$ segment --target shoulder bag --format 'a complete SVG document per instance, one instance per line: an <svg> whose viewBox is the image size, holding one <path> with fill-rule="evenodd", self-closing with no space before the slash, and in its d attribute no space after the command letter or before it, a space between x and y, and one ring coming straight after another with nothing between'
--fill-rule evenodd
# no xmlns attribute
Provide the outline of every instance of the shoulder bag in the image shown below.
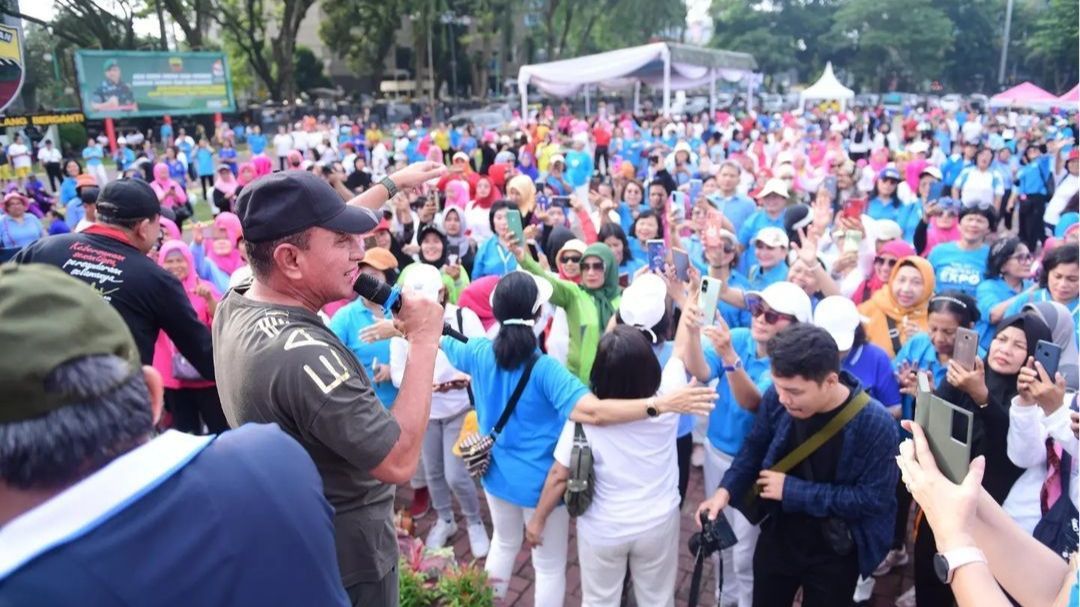
<svg viewBox="0 0 1080 607"><path fill-rule="evenodd" d="M574 441L569 464L569 476L564 494L564 501L570 516L577 517L582 515L588 508L592 501L595 487L594 466L593 456L581 423L574 423Z"/></svg>
<svg viewBox="0 0 1080 607"><path fill-rule="evenodd" d="M535 352L526 363L521 377L499 419L489 434L483 435L478 432L470 435L461 440L458 447L470 476L474 478L482 478L490 468L491 452L495 441L505 426L522 395L527 384L533 368L539 357Z"/></svg>

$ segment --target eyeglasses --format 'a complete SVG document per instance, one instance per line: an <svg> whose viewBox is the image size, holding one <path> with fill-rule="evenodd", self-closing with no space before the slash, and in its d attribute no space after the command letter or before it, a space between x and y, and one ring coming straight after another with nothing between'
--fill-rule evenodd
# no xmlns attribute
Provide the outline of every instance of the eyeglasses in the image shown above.
<svg viewBox="0 0 1080 607"><path fill-rule="evenodd" d="M583 256L575 255L567 255L560 258L559 262L563 264L580 264Z"/></svg>
<svg viewBox="0 0 1080 607"><path fill-rule="evenodd" d="M780 320L785 319L793 323L798 320L790 314L780 313L770 309L759 299L747 300L750 315L754 318L762 317L767 324L773 325L779 322Z"/></svg>
<svg viewBox="0 0 1080 607"><path fill-rule="evenodd" d="M1029 252L1025 253L1021 253L1015 254L1009 257L1009 259L1016 260L1022 262L1029 262L1034 259L1034 255Z"/></svg>
<svg viewBox="0 0 1080 607"><path fill-rule="evenodd" d="M603 272L605 268L603 262L586 262L581 264L583 271L596 271Z"/></svg>
<svg viewBox="0 0 1080 607"><path fill-rule="evenodd" d="M899 260L894 258L889 258L878 256L876 256L873 261L874 265L885 265L890 269L896 265Z"/></svg>

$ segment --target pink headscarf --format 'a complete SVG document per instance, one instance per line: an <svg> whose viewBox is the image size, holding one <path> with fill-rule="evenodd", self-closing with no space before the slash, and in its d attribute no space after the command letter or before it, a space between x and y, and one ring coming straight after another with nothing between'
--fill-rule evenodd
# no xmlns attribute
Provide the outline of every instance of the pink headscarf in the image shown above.
<svg viewBox="0 0 1080 607"><path fill-rule="evenodd" d="M220 191L226 196L232 195L239 189L240 184L227 166L221 165L216 172L216 177L213 185L214 189Z"/></svg>
<svg viewBox="0 0 1080 607"><path fill-rule="evenodd" d="M160 201L164 202L166 195L171 193L171 199L168 205L170 208L181 205L187 201L187 196L182 187L169 176L169 171L168 166L164 163L157 163L153 168L154 179L150 184L155 193Z"/></svg>
<svg viewBox="0 0 1080 607"><path fill-rule="evenodd" d="M236 269L245 265L237 246L238 242L242 236L242 230L240 220L235 214L228 212L223 212L218 214L214 220L214 228L224 230L227 235L227 240L229 244L229 252L223 256L215 252L213 242L207 248L207 256L221 270L230 276Z"/></svg>
<svg viewBox="0 0 1080 607"><path fill-rule="evenodd" d="M238 171L237 182L241 188L245 186L252 181L258 176L257 170L252 162L245 162L239 166Z"/></svg>
<svg viewBox="0 0 1080 607"><path fill-rule="evenodd" d="M872 151L870 155L869 163L875 173L880 173L885 168L888 163L888 150L885 148L879 148Z"/></svg>
<svg viewBox="0 0 1080 607"><path fill-rule="evenodd" d="M261 176L269 174L272 172L272 163L269 157L263 154L252 156L251 163L255 167L256 176Z"/></svg>
<svg viewBox="0 0 1080 607"><path fill-rule="evenodd" d="M445 188L446 199L444 207L454 206L465 209L469 201L469 187L467 183L460 180L447 181Z"/></svg>
<svg viewBox="0 0 1080 607"><path fill-rule="evenodd" d="M160 224L165 231L168 239L173 240L182 240L182 234L175 222L166 217L162 216L160 218Z"/></svg>
<svg viewBox="0 0 1080 607"><path fill-rule="evenodd" d="M476 313L486 332L496 321L490 302L490 297L500 278L499 276L486 276L474 281L463 290L459 296L458 305L471 310Z"/></svg>
<svg viewBox="0 0 1080 607"><path fill-rule="evenodd" d="M432 145L426 153L426 158L428 161L435 162L442 164L444 163L443 155L443 151L438 146Z"/></svg>
<svg viewBox="0 0 1080 607"><path fill-rule="evenodd" d="M937 227L933 219L928 226L927 231L927 237L925 249L922 253L925 256L929 255L935 246L944 243L958 241L961 237L959 226L959 220L955 221L952 227L944 230Z"/></svg>
<svg viewBox="0 0 1080 607"><path fill-rule="evenodd" d="M211 283L198 278L192 253L186 243L178 239L170 239L163 243L158 254L158 264L164 267L166 258L177 252L183 255L188 267L187 275L181 282L198 319L209 327L213 321L206 299L194 293L196 288L200 284L208 286L216 299L220 298L220 294ZM206 380L178 380L172 374L172 357L176 347L162 330L155 344L153 366L161 374L165 387L174 389L182 387L196 388L213 386L214 382Z"/></svg>
<svg viewBox="0 0 1080 607"><path fill-rule="evenodd" d="M287 158L286 169L292 169L299 168L303 161L303 155L297 150L290 150L287 154Z"/></svg>

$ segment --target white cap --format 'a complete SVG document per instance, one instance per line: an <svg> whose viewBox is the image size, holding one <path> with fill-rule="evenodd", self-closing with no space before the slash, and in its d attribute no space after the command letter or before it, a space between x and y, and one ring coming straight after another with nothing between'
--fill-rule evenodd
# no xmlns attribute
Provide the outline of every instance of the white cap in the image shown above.
<svg viewBox="0 0 1080 607"><path fill-rule="evenodd" d="M464 152L458 151L452 156L452 161L456 161L460 159L469 162L469 155Z"/></svg>
<svg viewBox="0 0 1080 607"><path fill-rule="evenodd" d="M561 163L565 165L566 164L565 157L561 154L553 154L549 159L549 165L553 165L557 162Z"/></svg>
<svg viewBox="0 0 1080 607"><path fill-rule="evenodd" d="M815 325L827 331L836 343L839 351L844 352L849 351L852 347L856 331L862 320L854 302L844 296L829 296L820 301L814 311L813 320Z"/></svg>
<svg viewBox="0 0 1080 607"><path fill-rule="evenodd" d="M666 306L667 287L663 280L655 274L643 274L635 279L624 291L620 300L619 315L625 324L643 329L650 330L663 318Z"/></svg>
<svg viewBox="0 0 1080 607"><path fill-rule="evenodd" d="M924 174L929 175L940 181L943 179L943 175L940 169L936 166L928 165L920 172L920 176Z"/></svg>
<svg viewBox="0 0 1080 607"><path fill-rule="evenodd" d="M787 163L793 163L794 158L793 153L787 150L779 152L776 156L774 165L778 166L779 165Z"/></svg>
<svg viewBox="0 0 1080 607"><path fill-rule="evenodd" d="M762 291L751 291L746 294L747 301L755 297L762 299L773 311L793 316L800 322L810 322L812 318L812 305L809 297L804 290L793 283L786 281L772 283Z"/></svg>
<svg viewBox="0 0 1080 607"><path fill-rule="evenodd" d="M785 231L778 227L772 226L768 226L760 229L754 237L753 241L755 244L759 241L772 248L787 248L790 243L789 239Z"/></svg>
<svg viewBox="0 0 1080 607"><path fill-rule="evenodd" d="M415 293L431 301L438 302L439 298L439 293L444 287L441 272L435 266L423 263L414 263L405 269L403 283L403 290Z"/></svg>
<svg viewBox="0 0 1080 607"><path fill-rule="evenodd" d="M903 230L897 222L887 219L875 220L874 227L874 233L878 241L888 241L898 239L903 237Z"/></svg>
<svg viewBox="0 0 1080 607"><path fill-rule="evenodd" d="M909 145L909 152L913 154L920 153L926 154L929 150L929 145L925 141L919 140Z"/></svg>
<svg viewBox="0 0 1080 607"><path fill-rule="evenodd" d="M674 149L674 153L677 153L681 151L692 155L692 150L688 142L684 140L680 140L676 145Z"/></svg>
<svg viewBox="0 0 1080 607"><path fill-rule="evenodd" d="M786 182L784 180L776 178L770 178L765 184L759 192L757 196L758 199L762 199L770 194L776 194L784 198L789 198L789 192Z"/></svg>

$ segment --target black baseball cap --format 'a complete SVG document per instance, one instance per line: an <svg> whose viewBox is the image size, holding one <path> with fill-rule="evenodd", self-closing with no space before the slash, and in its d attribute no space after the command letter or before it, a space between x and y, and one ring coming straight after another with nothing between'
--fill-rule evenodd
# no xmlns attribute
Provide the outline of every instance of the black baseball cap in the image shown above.
<svg viewBox="0 0 1080 607"><path fill-rule="evenodd" d="M111 219L134 220L152 218L160 214L161 206L153 189L144 181L127 178L110 181L101 189L97 201L97 212L104 217Z"/></svg>
<svg viewBox="0 0 1080 607"><path fill-rule="evenodd" d="M338 193L322 178L306 171L288 170L263 176L246 186L237 198L236 213L240 218L244 239L253 242L267 242L288 236L316 226L335 231L354 234L364 234L373 230L378 223L378 217L371 210L346 204Z"/></svg>

